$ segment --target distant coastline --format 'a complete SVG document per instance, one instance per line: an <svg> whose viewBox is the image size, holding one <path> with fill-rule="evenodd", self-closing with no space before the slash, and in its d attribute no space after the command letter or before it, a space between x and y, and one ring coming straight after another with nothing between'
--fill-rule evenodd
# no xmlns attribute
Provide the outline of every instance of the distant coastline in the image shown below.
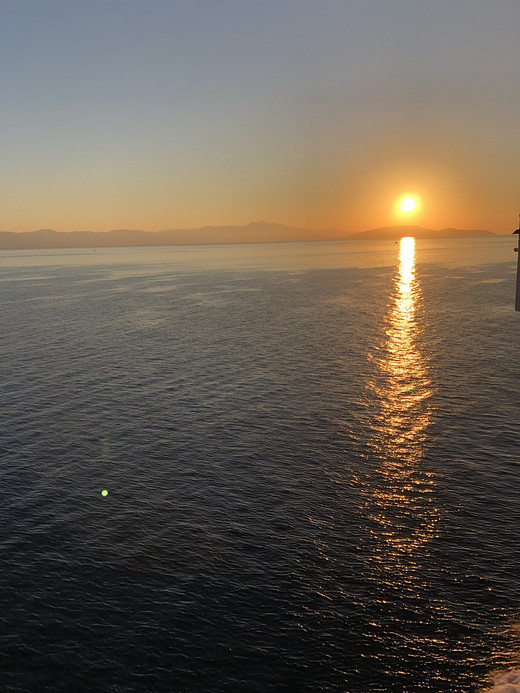
<svg viewBox="0 0 520 693"><path fill-rule="evenodd" d="M441 238L479 236L496 236L493 232L485 230L464 230L449 228L434 230L417 226L392 226L373 229L359 233L351 234L332 229L324 230L304 229L262 221L240 226L206 226L195 229L175 229L152 232L140 230L122 229L105 232L78 231L68 232L59 232L49 229L42 229L31 232L0 232L0 250L99 247L112 247L217 244L319 241L366 240L391 240L410 235L419 238Z"/></svg>

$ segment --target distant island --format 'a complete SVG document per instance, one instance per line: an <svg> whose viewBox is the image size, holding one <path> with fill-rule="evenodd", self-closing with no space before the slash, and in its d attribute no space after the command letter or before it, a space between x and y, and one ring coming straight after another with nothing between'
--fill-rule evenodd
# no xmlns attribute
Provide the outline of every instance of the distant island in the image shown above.
<svg viewBox="0 0 520 693"><path fill-rule="evenodd" d="M151 246L246 243L289 242L316 241L365 240L391 240L406 236L413 236L417 238L440 238L478 236L492 236L497 234L484 230L462 230L451 228L442 229L437 231L417 226L394 226L378 228L350 235L335 229L321 230L297 228L280 224L260 221L241 226L205 226L197 229L169 230L150 232L140 230L122 229L105 232L78 231L68 232L59 232L49 229L42 229L31 232L0 232L0 250L100 247Z"/></svg>

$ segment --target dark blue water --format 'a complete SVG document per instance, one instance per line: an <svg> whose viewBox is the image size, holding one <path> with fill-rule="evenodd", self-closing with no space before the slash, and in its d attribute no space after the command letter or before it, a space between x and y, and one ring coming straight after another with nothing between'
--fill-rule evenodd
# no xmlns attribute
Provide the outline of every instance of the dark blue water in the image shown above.
<svg viewBox="0 0 520 693"><path fill-rule="evenodd" d="M0 687L1 691L214 692L222 691L467 692L491 688L493 679L520 665L520 587L519 342L520 315L513 312L515 264L510 238L417 242L416 247L374 243L310 244L189 248L3 252L0 261L1 334L0 485ZM513 671L509 687L495 690L520 691Z"/></svg>

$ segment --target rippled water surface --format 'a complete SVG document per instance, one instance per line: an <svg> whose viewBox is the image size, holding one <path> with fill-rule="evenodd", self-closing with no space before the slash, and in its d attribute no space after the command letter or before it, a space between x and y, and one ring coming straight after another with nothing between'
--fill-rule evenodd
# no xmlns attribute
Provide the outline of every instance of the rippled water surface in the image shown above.
<svg viewBox="0 0 520 693"><path fill-rule="evenodd" d="M497 677L509 678L507 691L519 691L520 619L519 315L513 311L516 262L511 238L457 240L159 248L3 252L0 256L1 333L0 526L0 691L214 692L233 691L452 692L500 690Z"/></svg>

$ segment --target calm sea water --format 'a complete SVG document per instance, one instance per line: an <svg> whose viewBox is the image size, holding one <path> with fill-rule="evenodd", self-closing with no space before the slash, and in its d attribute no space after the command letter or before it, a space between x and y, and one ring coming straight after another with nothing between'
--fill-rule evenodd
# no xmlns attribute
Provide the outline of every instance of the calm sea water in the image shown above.
<svg viewBox="0 0 520 693"><path fill-rule="evenodd" d="M231 691L452 692L520 690L520 588L519 341L520 315L513 311L516 263L512 237L487 239L346 243L3 252L0 256L1 335L0 522L0 687L2 691L210 692Z"/></svg>

